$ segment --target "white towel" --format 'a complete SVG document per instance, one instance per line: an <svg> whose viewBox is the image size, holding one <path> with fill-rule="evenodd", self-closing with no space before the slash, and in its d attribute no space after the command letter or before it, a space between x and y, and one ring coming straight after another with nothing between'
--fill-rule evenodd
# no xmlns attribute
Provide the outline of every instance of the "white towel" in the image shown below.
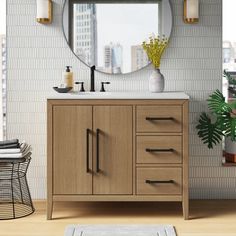
<svg viewBox="0 0 236 236"><path fill-rule="evenodd" d="M24 142L20 145L20 152L16 153L0 153L0 158L21 158L25 156L30 152L32 151L32 150L31 146Z"/></svg>
<svg viewBox="0 0 236 236"><path fill-rule="evenodd" d="M0 154L11 154L18 153L22 152L22 154L25 150L26 149L27 149L29 145L24 141L20 144L20 148L14 148L4 149L0 149Z"/></svg>
<svg viewBox="0 0 236 236"><path fill-rule="evenodd" d="M22 154L23 153L11 153L13 154L8 153L6 154L0 154L0 158L19 158L23 157Z"/></svg>
<svg viewBox="0 0 236 236"><path fill-rule="evenodd" d="M26 156L28 153L32 151L32 149L30 145L26 145L28 146L22 151L22 156Z"/></svg>
<svg viewBox="0 0 236 236"><path fill-rule="evenodd" d="M4 154L15 153L20 153L21 151L21 149L19 148L11 148L9 149L0 149L0 154Z"/></svg>

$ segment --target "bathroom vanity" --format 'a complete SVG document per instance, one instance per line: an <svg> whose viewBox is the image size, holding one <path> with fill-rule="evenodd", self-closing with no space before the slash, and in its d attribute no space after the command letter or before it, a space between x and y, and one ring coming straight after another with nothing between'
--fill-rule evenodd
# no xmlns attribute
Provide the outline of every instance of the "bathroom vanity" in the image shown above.
<svg viewBox="0 0 236 236"><path fill-rule="evenodd" d="M52 219L53 202L58 201L175 201L182 202L184 218L188 219L189 212L188 197L188 96L182 92L156 93L115 93L59 94L48 98L47 103L47 182L47 218Z"/></svg>

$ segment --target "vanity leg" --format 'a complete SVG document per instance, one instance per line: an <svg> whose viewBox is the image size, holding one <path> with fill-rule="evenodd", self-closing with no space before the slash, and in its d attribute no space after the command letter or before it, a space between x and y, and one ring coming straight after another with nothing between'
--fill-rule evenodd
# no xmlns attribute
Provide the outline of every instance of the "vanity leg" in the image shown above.
<svg viewBox="0 0 236 236"><path fill-rule="evenodd" d="M52 198L48 198L47 201L47 220L52 220L53 205L53 203Z"/></svg>
<svg viewBox="0 0 236 236"><path fill-rule="evenodd" d="M188 220L189 218L189 200L188 199L184 199L182 202L182 206L183 212L184 220Z"/></svg>

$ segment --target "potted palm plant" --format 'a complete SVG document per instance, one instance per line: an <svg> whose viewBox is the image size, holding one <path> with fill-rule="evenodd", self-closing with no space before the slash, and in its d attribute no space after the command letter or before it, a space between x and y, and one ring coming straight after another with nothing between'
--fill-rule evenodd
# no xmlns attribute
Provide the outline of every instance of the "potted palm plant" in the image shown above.
<svg viewBox="0 0 236 236"><path fill-rule="evenodd" d="M160 69L160 64L161 58L167 46L168 42L168 38L164 37L166 36L160 37L161 36L154 37L156 36L151 36L148 41L142 43L143 48L146 52L149 59L152 63L154 67L154 69L149 79L149 91L152 92L163 92L164 90L164 76L161 74Z"/></svg>
<svg viewBox="0 0 236 236"><path fill-rule="evenodd" d="M226 102L224 97L222 93L217 89L208 99L208 106L210 113L203 112L200 116L198 123L196 127L198 131L198 136L202 139L203 143L207 145L209 149L211 149L222 141L224 137L231 140L232 142L236 142L236 111L235 113L236 106L236 102Z"/></svg>

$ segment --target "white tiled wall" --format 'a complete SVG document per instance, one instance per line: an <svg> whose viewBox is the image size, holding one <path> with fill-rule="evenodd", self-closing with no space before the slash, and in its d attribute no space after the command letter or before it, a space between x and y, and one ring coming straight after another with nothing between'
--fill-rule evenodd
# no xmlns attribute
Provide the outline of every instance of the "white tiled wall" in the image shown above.
<svg viewBox="0 0 236 236"><path fill-rule="evenodd" d="M36 0L7 0L8 10L7 18L8 22L8 107L7 115L8 119L8 138L16 137L27 140L33 147L33 160L30 167L28 177L31 190L33 197L38 199L45 198L46 182L46 96L52 92L52 87L60 83L62 71L66 65L72 65L76 79L86 81L86 87L88 86L89 70L73 56L64 39L61 27L61 20L63 0L53 0L54 14L53 24L48 26L37 24L35 19L36 13ZM182 0L171 0L174 18L174 24L171 42L163 58L161 68L166 80L166 90L183 90L191 96L190 113L190 182L192 198L236 198L236 168L221 167L221 147L210 150L203 146L196 134L195 126L200 113L207 108L205 100L212 91L221 87L222 59L221 60L222 28L221 16L222 12L222 0L200 0L200 23L196 25L187 25L183 23L182 18L183 13ZM110 90L139 90L148 89L148 79L151 69L147 68L142 71L124 76L112 76L100 74L96 74L97 84L102 80L111 80Z"/></svg>

